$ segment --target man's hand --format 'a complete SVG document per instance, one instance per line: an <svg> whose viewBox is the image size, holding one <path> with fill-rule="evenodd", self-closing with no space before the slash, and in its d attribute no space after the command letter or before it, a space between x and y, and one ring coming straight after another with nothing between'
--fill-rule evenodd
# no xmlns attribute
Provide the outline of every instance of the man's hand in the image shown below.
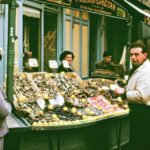
<svg viewBox="0 0 150 150"><path fill-rule="evenodd" d="M123 88L118 87L118 89L117 87L114 91L115 95L119 96L124 94L125 93L125 89Z"/></svg>

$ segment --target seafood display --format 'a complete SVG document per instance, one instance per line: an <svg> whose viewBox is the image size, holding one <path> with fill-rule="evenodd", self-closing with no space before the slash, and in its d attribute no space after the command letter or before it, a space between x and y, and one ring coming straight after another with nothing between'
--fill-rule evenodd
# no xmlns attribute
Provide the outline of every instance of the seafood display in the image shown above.
<svg viewBox="0 0 150 150"><path fill-rule="evenodd" d="M39 93L38 89L32 80L29 78L27 73L22 73L24 74L15 74L14 77L14 91L18 99L18 101L26 101L28 99L32 100L33 99L38 97L38 93Z"/></svg>
<svg viewBox="0 0 150 150"><path fill-rule="evenodd" d="M20 115L25 118L29 125L36 126L49 126L70 125L86 123L110 116L128 113L129 110L125 100L113 94L113 90L116 85L116 83L110 80L102 79L97 79L81 80L76 73L62 73L58 74L58 73L53 74L44 72L42 73L22 73L14 75L14 104L16 111Z"/></svg>

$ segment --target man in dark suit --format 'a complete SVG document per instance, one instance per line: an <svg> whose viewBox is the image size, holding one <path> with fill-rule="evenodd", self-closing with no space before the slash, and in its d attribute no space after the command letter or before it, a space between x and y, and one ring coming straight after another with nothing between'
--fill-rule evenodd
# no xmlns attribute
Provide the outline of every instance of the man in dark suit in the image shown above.
<svg viewBox="0 0 150 150"><path fill-rule="evenodd" d="M6 122L6 118L11 111L11 106L8 102L7 104L6 97L3 90L0 88L0 150L3 150L3 142L4 138L3 140L4 135L8 132L8 128ZM0 61L2 58L2 51L0 48Z"/></svg>

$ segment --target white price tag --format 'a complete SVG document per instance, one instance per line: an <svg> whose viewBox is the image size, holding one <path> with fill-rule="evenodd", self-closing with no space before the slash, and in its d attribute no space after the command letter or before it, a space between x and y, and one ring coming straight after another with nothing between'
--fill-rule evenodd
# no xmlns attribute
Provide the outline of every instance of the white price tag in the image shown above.
<svg viewBox="0 0 150 150"><path fill-rule="evenodd" d="M53 69L57 69L58 68L58 64L57 64L56 60L49 60L49 67Z"/></svg>
<svg viewBox="0 0 150 150"><path fill-rule="evenodd" d="M70 68L68 61L64 60L62 61L64 68Z"/></svg>
<svg viewBox="0 0 150 150"><path fill-rule="evenodd" d="M37 101L38 106L43 110L45 107L45 103L44 99L40 98L38 98Z"/></svg>
<svg viewBox="0 0 150 150"><path fill-rule="evenodd" d="M36 58L29 58L28 60L30 68L31 67L38 67L38 62Z"/></svg>
<svg viewBox="0 0 150 150"><path fill-rule="evenodd" d="M49 99L49 103L53 106L57 105L57 101L54 99Z"/></svg>
<svg viewBox="0 0 150 150"><path fill-rule="evenodd" d="M56 101L59 106L60 106L64 105L64 101L65 103L64 98L62 95L57 95L56 97Z"/></svg>

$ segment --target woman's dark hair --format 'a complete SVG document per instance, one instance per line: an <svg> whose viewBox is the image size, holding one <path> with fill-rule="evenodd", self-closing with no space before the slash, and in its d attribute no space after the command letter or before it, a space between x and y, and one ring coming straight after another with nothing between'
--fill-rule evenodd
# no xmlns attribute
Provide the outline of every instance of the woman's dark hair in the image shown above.
<svg viewBox="0 0 150 150"><path fill-rule="evenodd" d="M143 41L139 40L138 40L133 43L131 43L130 47L129 45L129 49L141 47L139 48L142 48L142 52L144 53L147 52L147 48L144 43Z"/></svg>
<svg viewBox="0 0 150 150"><path fill-rule="evenodd" d="M62 52L59 59L61 60L59 61L63 61L67 55L72 55L73 60L74 59L74 55L73 52L69 51L65 51L63 52Z"/></svg>

